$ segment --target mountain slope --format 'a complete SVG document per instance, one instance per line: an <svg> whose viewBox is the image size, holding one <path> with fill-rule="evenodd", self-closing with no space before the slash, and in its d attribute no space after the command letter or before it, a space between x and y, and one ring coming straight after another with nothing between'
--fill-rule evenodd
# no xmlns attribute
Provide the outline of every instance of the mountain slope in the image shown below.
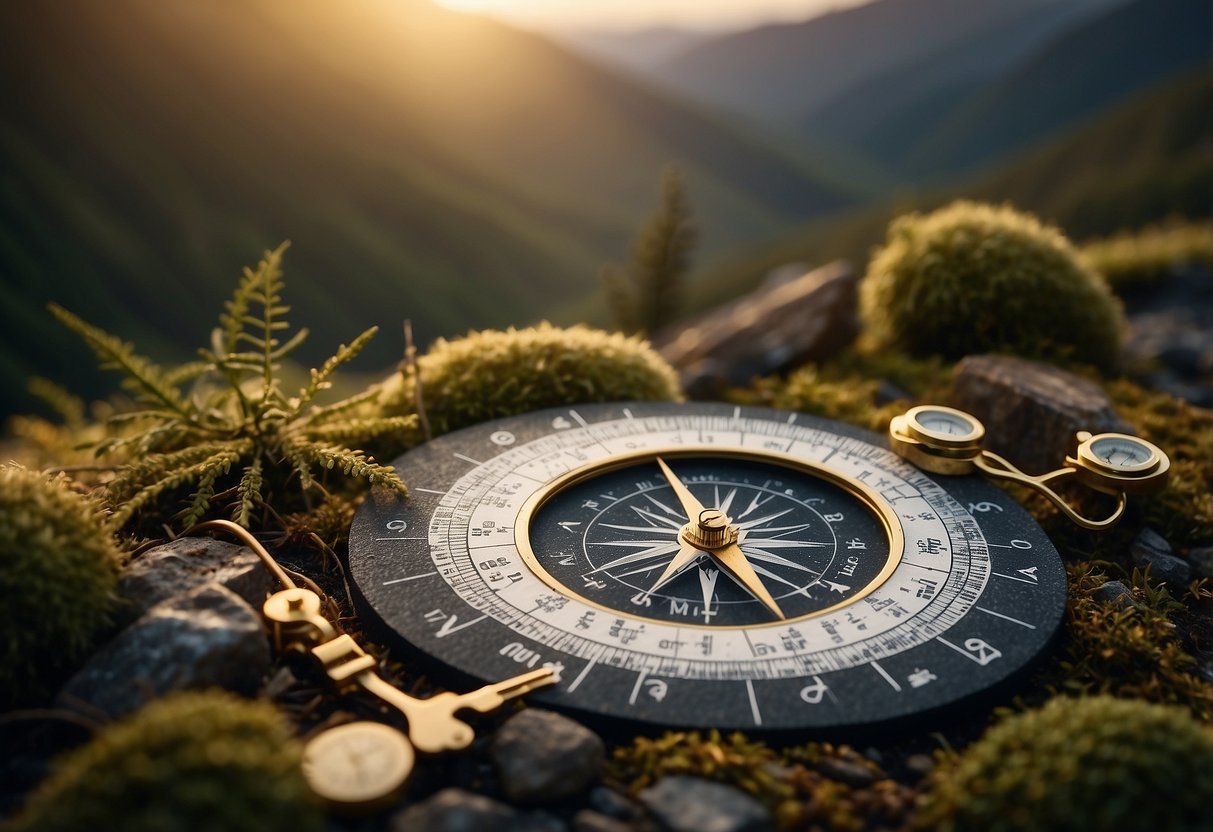
<svg viewBox="0 0 1213 832"><path fill-rule="evenodd" d="M805 116L798 122L803 134L819 141L846 145L895 170L904 160L905 154L950 113L1025 60L1060 32L1122 0L1073 0L1069 2L1029 5L1011 19L1003 20L947 44L925 56L899 65L846 89Z"/></svg>
<svg viewBox="0 0 1213 832"><path fill-rule="evenodd" d="M940 48L982 30L1015 19L1024 9L1047 4L1051 0L1020 0L995 3L966 0L881 0L868 4L832 13L798 23L769 25L704 41L658 66L654 76L673 88L712 104L768 122L793 125L809 113L848 88L886 70L926 56Z"/></svg>
<svg viewBox="0 0 1213 832"><path fill-rule="evenodd" d="M32 371L70 382L92 395L109 386L94 379L85 356L43 311L52 298L162 356L201 344L242 266L287 237L296 242L286 261L289 300L313 332L312 360L373 323L387 330L366 360L388 365L400 355L399 320L412 316L422 340L479 326L529 322L594 290L600 263L617 257L654 202L657 174L668 160L682 165L706 241L722 248L850 201L850 195L789 158L689 107L593 66L540 37L414 0L272 2L124 0L106 3L0 5L0 79L7 98L0 125L0 287L9 314L0 334L0 380L12 396Z"/></svg>
<svg viewBox="0 0 1213 832"><path fill-rule="evenodd" d="M1040 140L1134 94L1184 72L1203 67L1207 72L1213 65L1213 6L1201 0L1132 0L1059 36L1023 65L955 110L907 154L907 166L923 175L967 170Z"/></svg>
<svg viewBox="0 0 1213 832"><path fill-rule="evenodd" d="M1035 213L1077 240L1141 226L1169 216L1210 218L1213 189L1213 78L1204 73L1190 74L1136 96L1124 104L1054 140L1021 154L997 169L980 174L963 185L918 194L907 193L881 203L813 221L771 243L736 255L704 275L694 299L702 309L753 288L768 271L787 263L820 264L842 256L864 267L873 247L883 242L890 219L904 212L930 210L958 198L1007 203Z"/></svg>

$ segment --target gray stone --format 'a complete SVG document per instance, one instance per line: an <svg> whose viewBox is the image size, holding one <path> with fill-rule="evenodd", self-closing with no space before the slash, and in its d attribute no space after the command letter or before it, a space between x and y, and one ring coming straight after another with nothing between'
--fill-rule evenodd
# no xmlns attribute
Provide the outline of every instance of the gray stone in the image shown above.
<svg viewBox="0 0 1213 832"><path fill-rule="evenodd" d="M146 551L127 567L118 584L118 594L125 602L120 612L122 624L130 623L158 604L207 583L218 583L242 598L258 611L268 594L280 588L255 554L249 549L223 541L206 538L179 538L171 542Z"/></svg>
<svg viewBox="0 0 1213 832"><path fill-rule="evenodd" d="M1144 568L1149 567L1152 579L1157 583L1165 583L1173 592L1181 590L1191 581L1192 569L1188 562L1174 555L1169 543L1152 529L1146 528L1141 531L1130 546L1130 554L1134 565Z"/></svg>
<svg viewBox="0 0 1213 832"><path fill-rule="evenodd" d="M392 819L390 829L394 832L567 832L567 826L558 818L542 813L525 813L493 799L458 788L446 788L424 801L398 812Z"/></svg>
<svg viewBox="0 0 1213 832"><path fill-rule="evenodd" d="M868 767L857 761L826 757L818 762L816 768L824 776L853 787L860 788L871 785L881 778L879 774L875 773Z"/></svg>
<svg viewBox="0 0 1213 832"><path fill-rule="evenodd" d="M733 787L690 776L673 776L664 778L656 784L640 793L639 798L663 827L671 832L766 832L774 828L773 819L769 811L759 802L745 793Z"/></svg>
<svg viewBox="0 0 1213 832"><path fill-rule="evenodd" d="M766 284L738 300L725 304L684 325L675 335L655 344L663 356L680 371L685 388L693 395L706 395L718 388L746 384L756 377L792 368L806 362L828 358L849 344L857 334L857 278L849 263L835 262L788 281Z"/></svg>
<svg viewBox="0 0 1213 832"><path fill-rule="evenodd" d="M148 701L178 690L220 687L250 696L257 691L271 664L270 648L260 614L227 588L210 583L159 604L121 632L89 660L61 691L55 704L69 708L83 704L92 711L100 711L114 718L133 712Z"/></svg>
<svg viewBox="0 0 1213 832"><path fill-rule="evenodd" d="M573 832L632 832L633 826L626 822L588 809L577 812L573 819Z"/></svg>
<svg viewBox="0 0 1213 832"><path fill-rule="evenodd" d="M551 803L581 793L600 778L605 761L605 745L596 734L573 720L550 711L528 708L511 717L496 732L488 750L499 776L504 794L512 801L523 803Z"/></svg>
<svg viewBox="0 0 1213 832"><path fill-rule="evenodd" d="M600 813L616 819L625 820L637 819L643 815L643 809L634 801L626 795L606 786L596 786L590 790L587 802L592 809Z"/></svg>
<svg viewBox="0 0 1213 832"><path fill-rule="evenodd" d="M1204 578L1213 578L1213 547L1198 547L1190 550L1188 554L1188 561L1197 576Z"/></svg>
<svg viewBox="0 0 1213 832"><path fill-rule="evenodd" d="M954 376L954 405L973 414L985 425L987 433L985 447L1003 456L1028 473L1039 474L1062 467L1065 456L1074 452L1076 431L1133 433L1132 427L1118 417L1101 387L1092 381L1051 365L1010 356L985 355L967 357L958 363Z"/></svg>
<svg viewBox="0 0 1213 832"><path fill-rule="evenodd" d="M1092 592L1092 597L1102 603L1113 604L1122 610L1133 607L1135 603L1131 590L1120 581L1112 580L1104 583Z"/></svg>
<svg viewBox="0 0 1213 832"><path fill-rule="evenodd" d="M905 763L906 769L912 773L920 777L924 777L932 772L935 767L935 761L930 755L924 754L913 754L906 758Z"/></svg>

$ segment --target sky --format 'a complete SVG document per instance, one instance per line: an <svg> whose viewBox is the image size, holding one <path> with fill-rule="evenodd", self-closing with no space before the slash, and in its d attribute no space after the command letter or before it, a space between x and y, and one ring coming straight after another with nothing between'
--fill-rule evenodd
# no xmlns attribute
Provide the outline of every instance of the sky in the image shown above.
<svg viewBox="0 0 1213 832"><path fill-rule="evenodd" d="M767 22L804 19L837 9L860 4L869 0L438 0L442 5L459 10L486 13L518 25L544 29L623 29L662 26L701 29L733 28Z"/></svg>

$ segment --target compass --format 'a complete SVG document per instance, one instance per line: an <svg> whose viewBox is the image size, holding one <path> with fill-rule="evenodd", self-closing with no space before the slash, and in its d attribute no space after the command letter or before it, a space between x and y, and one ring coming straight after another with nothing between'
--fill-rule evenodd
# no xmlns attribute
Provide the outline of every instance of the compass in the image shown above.
<svg viewBox="0 0 1213 832"><path fill-rule="evenodd" d="M758 729L842 729L904 720L970 698L1015 676L1044 649L1060 625L1065 601L1065 575L1058 554L1039 526L1007 494L978 476L933 477L887 449L883 439L856 428L785 411L712 404L627 403L548 410L483 424L438 438L401 456L393 464L411 486L408 499L376 490L368 497L350 529L350 569L365 620L447 667L484 681L546 666L558 677L555 685L531 697L553 708L662 726ZM955 439L967 425L926 415L925 428Z"/></svg>

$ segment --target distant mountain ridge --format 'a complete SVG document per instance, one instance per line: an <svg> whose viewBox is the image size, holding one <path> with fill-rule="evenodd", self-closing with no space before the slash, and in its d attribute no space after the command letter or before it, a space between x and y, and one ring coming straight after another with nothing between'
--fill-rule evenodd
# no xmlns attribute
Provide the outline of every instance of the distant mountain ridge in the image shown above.
<svg viewBox="0 0 1213 832"><path fill-rule="evenodd" d="M681 164L706 243L723 248L854 200L847 188L700 111L576 57L539 36L414 0L365 0L356 4L261 0L117 0L105 3L0 5L0 79L8 99L0 120L0 293L9 314L0 334L0 378L16 407L29 372L70 382L90 396L112 387L89 370L86 355L43 311L51 298L163 357L202 344L241 267L287 237L296 242L285 261L294 320L313 329L312 354L319 357L372 323L385 329L363 363L388 366L400 357L400 319L412 317L423 342L437 335L539 319L596 289L601 263L621 256L634 229L653 208L659 170L669 160Z"/></svg>
<svg viewBox="0 0 1213 832"><path fill-rule="evenodd" d="M882 72L920 58L979 31L1015 19L1024 10L1065 0L1016 0L1012 2L974 2L970 0L878 0L872 3L834 12L797 23L772 24L703 41L659 65L653 75L672 88L712 104L764 121L793 125L843 91Z"/></svg>

